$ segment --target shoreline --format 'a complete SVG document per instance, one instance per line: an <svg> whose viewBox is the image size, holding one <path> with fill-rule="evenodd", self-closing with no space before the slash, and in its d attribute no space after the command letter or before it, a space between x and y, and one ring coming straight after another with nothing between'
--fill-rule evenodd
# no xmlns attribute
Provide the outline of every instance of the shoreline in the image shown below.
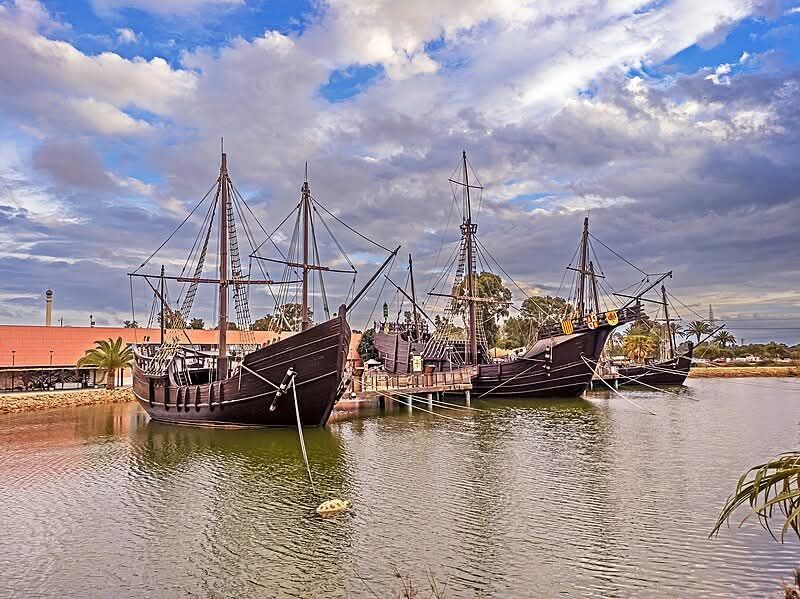
<svg viewBox="0 0 800 599"><path fill-rule="evenodd" d="M796 366L758 366L740 367L736 366L702 367L693 366L689 372L689 377L694 378L735 378L758 377L797 377L800 373L800 367Z"/></svg>
<svg viewBox="0 0 800 599"><path fill-rule="evenodd" d="M0 415L46 410L56 408L62 408L115 403L126 403L134 400L132 390L128 387L111 390L104 389L90 389L32 392L21 392L5 394L0 394Z"/></svg>
<svg viewBox="0 0 800 599"><path fill-rule="evenodd" d="M103 389L90 389L55 391L23 392L0 394L0 415L38 411L57 408L63 408L116 403L127 403L135 400L130 386L111 390ZM763 367L693 367L688 374L692 378L737 378L796 377L800 376L800 366L765 366ZM346 408L340 412L348 412Z"/></svg>

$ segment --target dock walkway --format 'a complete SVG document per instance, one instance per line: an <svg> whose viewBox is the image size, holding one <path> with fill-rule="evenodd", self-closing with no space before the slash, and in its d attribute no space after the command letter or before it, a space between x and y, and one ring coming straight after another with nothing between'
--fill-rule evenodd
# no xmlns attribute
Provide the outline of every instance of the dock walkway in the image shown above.
<svg viewBox="0 0 800 599"><path fill-rule="evenodd" d="M472 390L472 384L471 380L475 373L475 369L471 367L448 371L425 373L393 374L379 371L368 371L362 375L360 389L355 392L359 399L371 399L394 392L413 395L417 394L446 393L454 392L461 393L466 393Z"/></svg>

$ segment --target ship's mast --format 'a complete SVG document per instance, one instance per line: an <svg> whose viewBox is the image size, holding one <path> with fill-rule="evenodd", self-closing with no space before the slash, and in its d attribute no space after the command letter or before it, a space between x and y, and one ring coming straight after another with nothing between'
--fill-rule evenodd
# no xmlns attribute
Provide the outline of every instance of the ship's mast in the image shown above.
<svg viewBox="0 0 800 599"><path fill-rule="evenodd" d="M668 308L668 304L666 290L664 285L662 284L661 289L665 320L669 344L669 356L672 360L675 356L675 343L674 332L671 325Z"/></svg>
<svg viewBox="0 0 800 599"><path fill-rule="evenodd" d="M227 229L229 194L227 163L226 153L221 154L221 165L219 181L221 196L219 228L219 310L218 327L219 333L217 371L217 380L223 380L227 378L228 362L226 337L227 333L228 301L227 277L228 245Z"/></svg>
<svg viewBox="0 0 800 599"><path fill-rule="evenodd" d="M578 295L578 313L579 317L583 317L585 313L585 299L586 293L585 282L587 271L587 266L589 249L588 247L589 225L589 218L587 215L584 220L584 226L581 241L580 273Z"/></svg>
<svg viewBox="0 0 800 599"><path fill-rule="evenodd" d="M411 296L413 310L414 332L414 336L415 340L419 340L420 335L419 322L416 299L412 257L409 253L409 271L411 290Z"/></svg>
<svg viewBox="0 0 800 599"><path fill-rule="evenodd" d="M160 274L160 344L163 345L165 338L165 326L166 328L165 319L165 268L162 264Z"/></svg>
<svg viewBox="0 0 800 599"><path fill-rule="evenodd" d="M474 232L474 226L471 220L471 210L470 189L468 177L468 167L467 163L466 152L462 152L464 175L465 193L464 222L462 225L462 232L465 236L467 268L467 291L469 307L469 328L470 358L473 363L478 364L477 331L476 325L477 319L477 310L474 290L473 267L473 254L472 239Z"/></svg>
<svg viewBox="0 0 800 599"><path fill-rule="evenodd" d="M309 224L310 190L307 175L307 164L306 162L305 177L301 192L301 200L303 215L303 256L302 295L301 326L301 331L305 331L309 327L310 321L309 317L308 292L308 279L309 265L308 261L309 243Z"/></svg>
<svg viewBox="0 0 800 599"><path fill-rule="evenodd" d="M599 297L597 287L597 281L592 261L590 259L589 264L589 275L591 279L591 285L592 297L594 305L594 313L598 314L600 310L599 307Z"/></svg>

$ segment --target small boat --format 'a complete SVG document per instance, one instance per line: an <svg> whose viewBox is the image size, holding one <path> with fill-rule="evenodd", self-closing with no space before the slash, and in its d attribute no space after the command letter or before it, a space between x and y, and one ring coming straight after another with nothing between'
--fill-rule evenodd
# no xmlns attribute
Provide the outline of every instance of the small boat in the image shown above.
<svg viewBox="0 0 800 599"><path fill-rule="evenodd" d="M288 272L302 272L302 280L253 279L244 273L239 254L238 234L243 232L252 246L253 234L246 222L237 226L236 215L253 214L228 174L226 153L222 153L220 172L216 182L216 193L211 196L211 190L193 212L211 197L202 229L193 244L193 276L166 276L162 265L160 276L139 273L153 256L132 273L130 277L144 277L160 305L160 343L136 344L133 374L133 391L138 402L153 420L178 424L275 427L324 425L347 384L346 362L351 336L346 316L398 250L393 253L349 303L319 324L312 324L309 314L308 271L332 270L318 264L319 255L315 238L311 239L316 201L311 197L307 177L303 185L297 220L303 222L301 239L291 247L303 249L302 262L284 261ZM247 288L251 285L284 285L302 283L302 302L299 331L262 346L257 343L251 327ZM181 342L199 283L210 283L218 288L218 351L203 351ZM218 278L202 278L209 243L217 212L219 243ZM228 343L229 313L228 295L232 289L240 346L231 349ZM179 307L168 309L166 280L187 284ZM317 262L309 258L309 246L313 249Z"/></svg>
<svg viewBox="0 0 800 599"><path fill-rule="evenodd" d="M679 347L676 341L676 335L674 323L670 317L666 287L661 285L661 298L667 342L667 358L660 361L655 360L636 365L618 368L618 386L632 385L653 386L676 386L683 385L691 368L694 346L690 340L686 345L684 350L679 353Z"/></svg>

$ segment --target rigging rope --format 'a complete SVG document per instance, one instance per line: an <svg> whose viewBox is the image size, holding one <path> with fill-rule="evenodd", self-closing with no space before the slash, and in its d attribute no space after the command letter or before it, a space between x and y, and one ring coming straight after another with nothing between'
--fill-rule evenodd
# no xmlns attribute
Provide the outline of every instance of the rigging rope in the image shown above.
<svg viewBox="0 0 800 599"><path fill-rule="evenodd" d="M211 192L217 185L216 181L199 202L195 206L178 226L158 248L138 267L134 270L132 274L136 273L147 264L148 264L153 257L162 249L191 217L195 212L203 203Z"/></svg>

